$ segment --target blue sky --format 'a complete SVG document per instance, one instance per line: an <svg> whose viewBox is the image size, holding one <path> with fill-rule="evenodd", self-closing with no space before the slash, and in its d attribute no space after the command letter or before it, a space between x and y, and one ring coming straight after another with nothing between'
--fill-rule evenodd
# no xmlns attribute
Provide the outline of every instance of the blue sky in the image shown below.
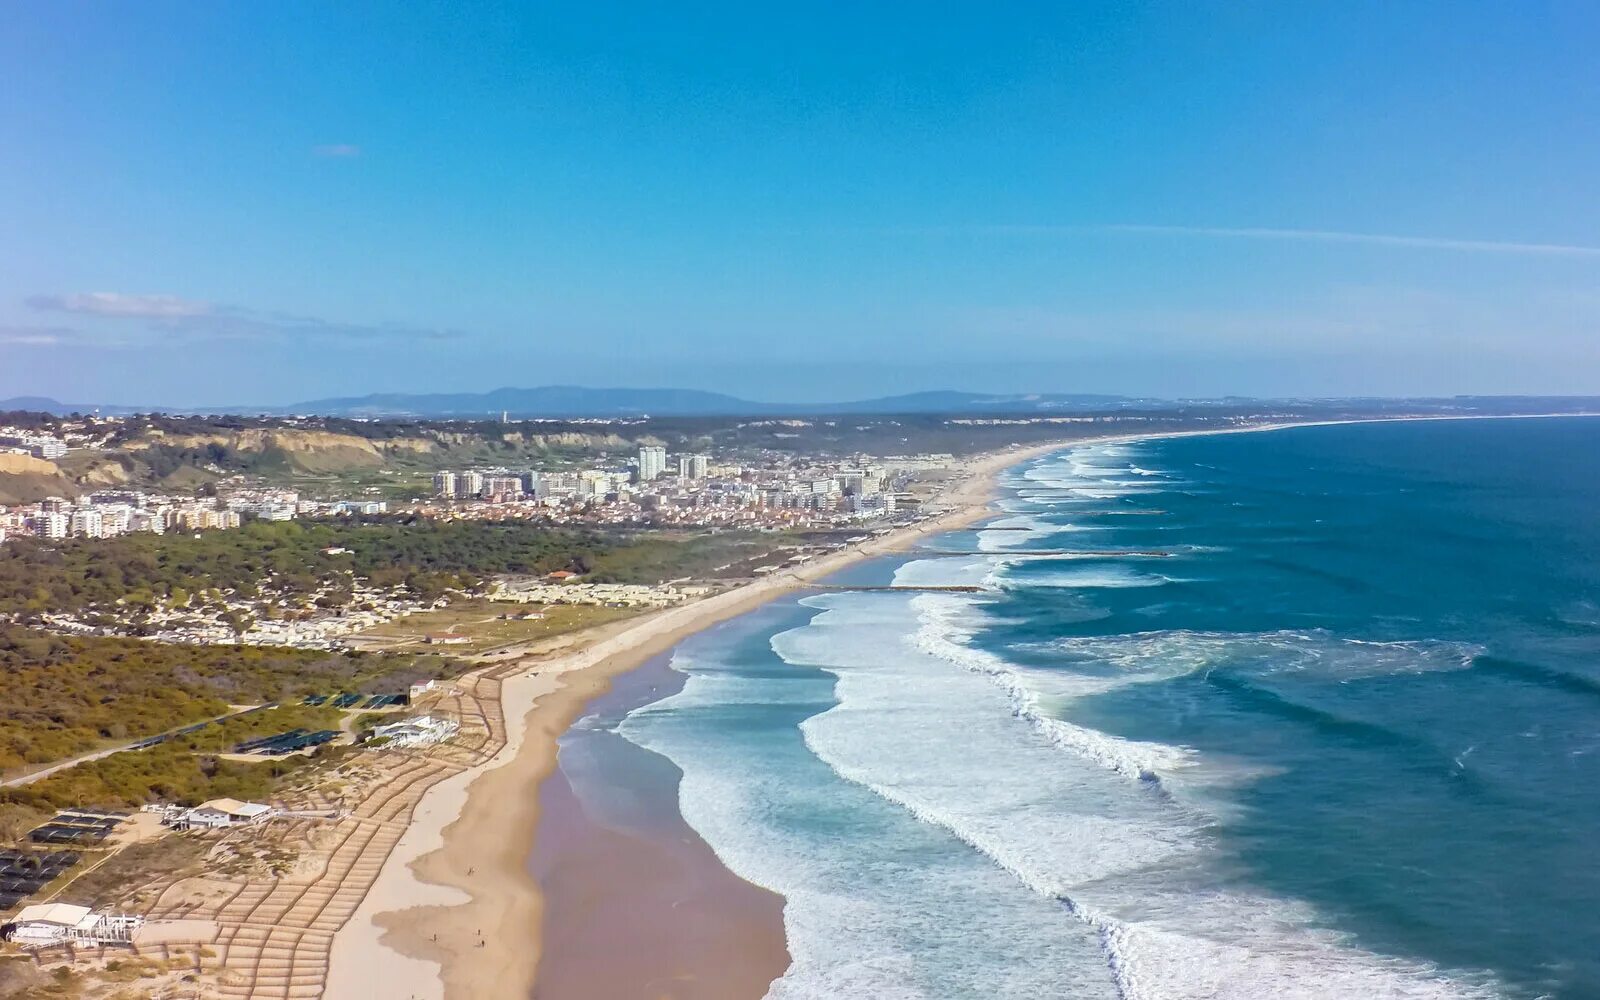
<svg viewBox="0 0 1600 1000"><path fill-rule="evenodd" d="M1600 59L1600 9L1589 3L1249 3L673 5L255 4L13 4L0 46L0 393L124 403L268 403L377 391L452 391L550 383L699 386L765 399L838 399L930 388L1188 395L1507 392L1600 393Z"/></svg>

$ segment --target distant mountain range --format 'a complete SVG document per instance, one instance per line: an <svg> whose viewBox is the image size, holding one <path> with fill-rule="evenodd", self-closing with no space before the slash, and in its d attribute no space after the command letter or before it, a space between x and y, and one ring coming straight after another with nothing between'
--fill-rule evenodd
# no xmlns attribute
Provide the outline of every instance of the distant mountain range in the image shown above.
<svg viewBox="0 0 1600 1000"><path fill-rule="evenodd" d="M1394 399L1363 398L1266 400L1235 397L1207 400L1171 400L1103 394L991 394L941 390L835 403L773 403L752 401L717 392L666 388L594 388L574 386L546 386L531 388L502 388L480 393L382 394L314 400L286 406L246 406L183 408L66 403L43 397L22 397L0 400L0 410L44 411L57 414L99 412L110 416L159 410L172 413L328 416L360 418L453 418L457 419L514 418L731 417L926 414L1013 415L1098 412L1131 409L1166 410L1182 407L1230 407L1258 403L1317 409L1462 413L1572 412L1600 410L1600 397L1471 396Z"/></svg>
<svg viewBox="0 0 1600 1000"><path fill-rule="evenodd" d="M435 394L377 394L360 397L317 400L283 408L290 413L360 416L480 417L505 413L512 417L732 416L1027 411L1117 407L1133 402L1126 397L1106 395L995 395L949 391L936 391L837 403L766 403L708 391L662 388L593 388L574 386L548 386L532 388L502 388L483 393Z"/></svg>
<svg viewBox="0 0 1600 1000"><path fill-rule="evenodd" d="M952 413L1034 413L1054 410L1077 411L1159 403L1121 396L1088 394L986 394L950 391L934 391L840 403L772 403L752 401L717 392L666 388L593 388L574 386L548 386L531 388L502 388L480 393L382 394L314 400L283 406L225 408L227 412L358 417L482 418L505 414L513 418L728 416L807 416L837 414ZM206 407L176 410L164 407L67 404L43 397L20 397L0 401L0 410L121 414L156 411L207 413L224 412L224 408Z"/></svg>

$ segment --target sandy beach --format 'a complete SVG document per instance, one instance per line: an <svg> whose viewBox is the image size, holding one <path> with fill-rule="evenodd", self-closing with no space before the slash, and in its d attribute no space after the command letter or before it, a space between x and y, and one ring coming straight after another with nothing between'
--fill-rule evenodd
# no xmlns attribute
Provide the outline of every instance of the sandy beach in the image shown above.
<svg viewBox="0 0 1600 1000"><path fill-rule="evenodd" d="M734 1000L762 996L790 964L784 924L785 897L748 882L729 870L681 814L679 800L682 772L666 758L634 744L611 729L632 711L682 690L687 676L672 668L668 653L616 678L610 691L586 707L585 722L562 735L555 771L539 787L540 811L530 866L544 899L543 955L536 974L535 996L552 1000L567 997L649 997L664 1000Z"/></svg>
<svg viewBox="0 0 1600 1000"><path fill-rule="evenodd" d="M494 758L430 788L360 908L334 939L326 996L332 1000L372 997L442 1000L532 996L542 944L545 903L528 863L540 817L540 787L556 768L557 739L612 682L696 632L827 576L861 560L906 549L927 536L960 528L989 515L996 474L1004 469L1076 442L1064 441L1006 450L964 462L957 477L926 504L931 517L760 581L603 630L589 646L540 662L505 680L501 693L508 741ZM769 939L756 953L770 955L782 947L782 921L770 921Z"/></svg>

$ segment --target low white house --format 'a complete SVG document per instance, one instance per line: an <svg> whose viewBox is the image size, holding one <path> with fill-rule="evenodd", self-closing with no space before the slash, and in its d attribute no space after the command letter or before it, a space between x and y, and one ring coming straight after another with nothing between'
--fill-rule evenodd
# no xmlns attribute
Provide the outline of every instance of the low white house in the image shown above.
<svg viewBox="0 0 1600 1000"><path fill-rule="evenodd" d="M10 940L22 946L43 946L66 942L102 944L131 941L133 931L143 924L142 916L94 912L87 907L62 903L33 904L20 911L8 927Z"/></svg>
<svg viewBox="0 0 1600 1000"><path fill-rule="evenodd" d="M421 680L411 684L408 690L408 700L413 701L425 695L430 691L434 690L436 683L434 679L430 679Z"/></svg>
<svg viewBox="0 0 1600 1000"><path fill-rule="evenodd" d="M262 823L271 818L275 811L271 806L224 798L208 801L182 814L177 825L183 828L221 828Z"/></svg>
<svg viewBox="0 0 1600 1000"><path fill-rule="evenodd" d="M459 731L459 724L453 720L428 716L417 716L389 724L377 726L372 730L373 737L385 739L388 747L412 747L430 745L449 739Z"/></svg>

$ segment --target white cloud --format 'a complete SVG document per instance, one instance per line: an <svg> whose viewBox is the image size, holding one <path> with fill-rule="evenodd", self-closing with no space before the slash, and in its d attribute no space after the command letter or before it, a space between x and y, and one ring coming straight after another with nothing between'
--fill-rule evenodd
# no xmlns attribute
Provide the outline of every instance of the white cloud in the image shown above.
<svg viewBox="0 0 1600 1000"><path fill-rule="evenodd" d="M31 296L27 303L37 309L113 317L159 319L169 319L209 314L213 309L212 304L166 295L129 294L110 292L84 292L77 293Z"/></svg>
<svg viewBox="0 0 1600 1000"><path fill-rule="evenodd" d="M14 325L0 325L0 344L18 346L52 346L81 339L81 334L77 331L66 327Z"/></svg>
<svg viewBox="0 0 1600 1000"><path fill-rule="evenodd" d="M1600 256L1600 247L1577 245L1458 239L1321 230L1262 228L1201 227L1155 225L1113 225L1098 228L1111 232L1238 239L1346 243L1457 251L1560 256Z"/></svg>
<svg viewBox="0 0 1600 1000"><path fill-rule="evenodd" d="M38 310L70 313L120 323L139 323L147 334L198 340L316 341L341 340L400 340L423 341L456 339L461 333L450 329L414 326L397 323L348 323L279 312L273 312L187 299L171 295L151 295L108 292L37 294L26 299L27 304Z"/></svg>

